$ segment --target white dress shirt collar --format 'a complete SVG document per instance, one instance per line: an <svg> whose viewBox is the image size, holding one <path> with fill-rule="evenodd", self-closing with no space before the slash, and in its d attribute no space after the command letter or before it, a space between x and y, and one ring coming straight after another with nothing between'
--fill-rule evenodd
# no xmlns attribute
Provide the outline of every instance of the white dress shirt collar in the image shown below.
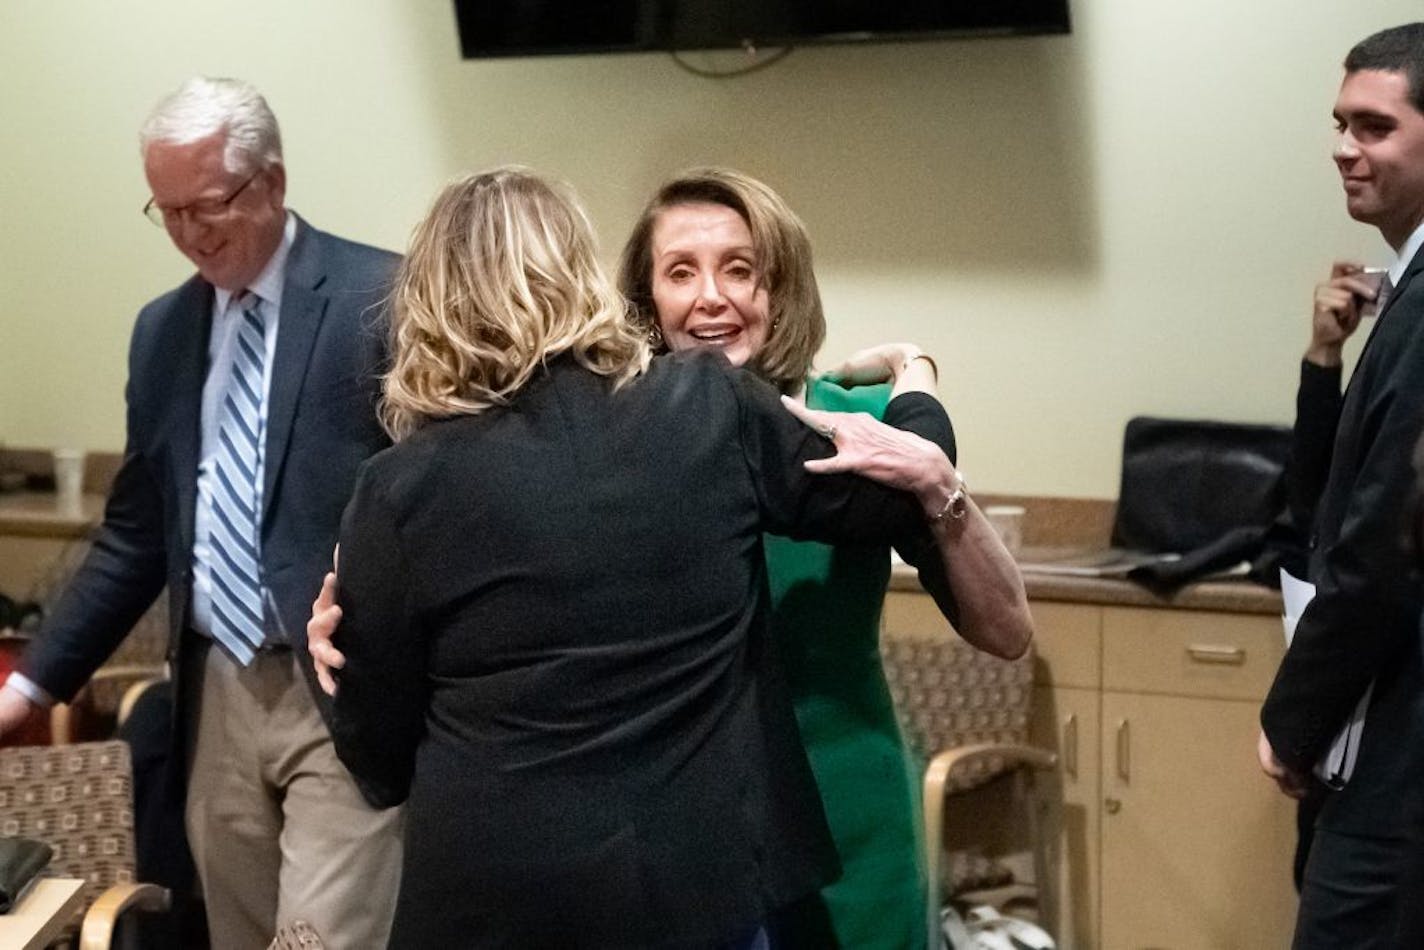
<svg viewBox="0 0 1424 950"><path fill-rule="evenodd" d="M1424 223L1421 223L1406 240L1402 247L1398 249L1398 259L1389 267L1388 274L1392 286L1397 287L1410 263L1424 245Z"/></svg>

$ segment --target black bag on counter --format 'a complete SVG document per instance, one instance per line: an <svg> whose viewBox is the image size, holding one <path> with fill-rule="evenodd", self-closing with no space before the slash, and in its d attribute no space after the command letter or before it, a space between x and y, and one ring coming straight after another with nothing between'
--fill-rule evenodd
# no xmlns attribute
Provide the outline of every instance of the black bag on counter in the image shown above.
<svg viewBox="0 0 1424 950"><path fill-rule="evenodd" d="M1285 471L1290 452L1290 427L1213 421L1136 417L1127 422L1119 497L1112 535L1112 546L1138 551L1181 554L1181 559L1133 572L1128 576L1154 587L1174 587L1245 561L1253 563L1251 577L1275 585L1273 566L1261 563L1270 539L1294 536L1286 518Z"/></svg>
<svg viewBox="0 0 1424 950"><path fill-rule="evenodd" d="M1290 449L1291 431L1288 427L1206 421L1137 417L1130 420L1125 430L1121 482L1112 538L1113 546L1149 552L1188 552L1218 540L1235 528L1269 526L1285 507L1284 472Z"/></svg>
<svg viewBox="0 0 1424 950"><path fill-rule="evenodd" d="M48 864L52 856L52 849L46 843L22 837L0 838L0 913L8 913L28 886Z"/></svg>

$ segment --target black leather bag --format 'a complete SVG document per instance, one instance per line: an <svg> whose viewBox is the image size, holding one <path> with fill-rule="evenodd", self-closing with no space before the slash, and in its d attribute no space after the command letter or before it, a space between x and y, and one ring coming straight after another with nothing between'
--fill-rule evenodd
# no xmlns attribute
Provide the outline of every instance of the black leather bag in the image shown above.
<svg viewBox="0 0 1424 950"><path fill-rule="evenodd" d="M1284 472L1290 449L1291 431L1288 427L1207 421L1136 417L1129 421L1125 431L1121 483L1112 539L1114 546L1149 552L1188 552L1212 543L1238 528L1269 526L1285 507Z"/></svg>
<svg viewBox="0 0 1424 950"><path fill-rule="evenodd" d="M43 842L21 837L0 838L0 913L8 913L28 886L48 864L52 856L52 848Z"/></svg>
<svg viewBox="0 0 1424 950"><path fill-rule="evenodd" d="M1258 542L1286 508L1284 473L1290 451L1291 431L1288 427L1193 420L1135 417L1127 425L1124 440L1122 474L1112 538L1113 546L1147 552L1174 552L1186 555L1259 531Z"/></svg>

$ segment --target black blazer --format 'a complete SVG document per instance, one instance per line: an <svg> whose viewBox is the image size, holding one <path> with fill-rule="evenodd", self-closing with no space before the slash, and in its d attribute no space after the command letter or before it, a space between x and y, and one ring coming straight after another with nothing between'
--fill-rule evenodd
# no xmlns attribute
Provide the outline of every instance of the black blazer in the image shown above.
<svg viewBox="0 0 1424 950"><path fill-rule="evenodd" d="M659 358L645 376L618 392L568 357L556 359L503 408L433 424L367 464L342 526L340 647L348 658L337 695L334 737L343 762L393 803L407 799L405 866L391 945L401 947L599 947L716 945L835 876L837 861L767 633L768 601L761 532L832 541L896 541L911 560L942 570L922 514L913 499L849 476L809 476L801 461L830 453L829 445L786 412L768 385L704 352ZM914 393L893 401L885 417L948 446L949 422L934 399Z"/></svg>
<svg viewBox="0 0 1424 950"><path fill-rule="evenodd" d="M1416 254L1372 331L1342 400L1329 372L1303 366L1293 462L1293 507L1307 513L1317 493L1309 577L1318 591L1304 614L1261 712L1262 725L1280 761L1305 774L1322 755L1372 680L1376 682L1354 775L1343 791L1328 797L1319 819L1321 826L1355 834L1390 837L1419 834L1420 758L1419 716L1422 690L1419 627L1424 601L1417 556L1407 540L1407 519L1415 481L1410 458L1424 424L1424 257Z"/></svg>
<svg viewBox="0 0 1424 950"><path fill-rule="evenodd" d="M316 687L305 648L305 622L334 548L340 516L362 461L390 443L376 420L377 376L386 349L382 306L398 257L318 231L300 220L287 265L269 397L262 557L265 579L316 695L329 712L325 695ZM214 288L196 275L176 289L144 306L138 317L130 346L126 450L91 549L20 665L20 671L62 701L70 698L105 660L167 585L169 597L169 661L176 661L189 615L202 389L206 373Z"/></svg>

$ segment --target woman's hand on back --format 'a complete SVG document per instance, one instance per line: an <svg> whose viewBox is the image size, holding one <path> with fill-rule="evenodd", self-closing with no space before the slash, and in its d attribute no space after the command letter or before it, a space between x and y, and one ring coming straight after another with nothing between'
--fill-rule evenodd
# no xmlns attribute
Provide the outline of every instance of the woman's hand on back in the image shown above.
<svg viewBox="0 0 1424 950"><path fill-rule="evenodd" d="M342 611L336 600L336 573L330 572L325 576L321 590L313 604L312 615L307 625L308 647L320 686L328 696L334 696L338 685L333 672L344 668L345 656L332 645L332 638L340 623Z"/></svg>
<svg viewBox="0 0 1424 950"><path fill-rule="evenodd" d="M943 556L947 580L959 606L958 632L972 646L1010 660L1025 653L1034 632L1022 578L1013 558L976 504L963 493L963 479L940 447L914 434L887 425L866 414L813 410L783 395L782 402L792 414L835 444L837 455L805 462L806 470L816 473L851 472L915 495L929 521ZM960 515L951 515L950 503L956 495L964 500Z"/></svg>
<svg viewBox="0 0 1424 950"><path fill-rule="evenodd" d="M854 473L890 487L915 494L929 515L937 512L957 482L957 473L940 447L918 435L886 424L865 413L847 413L811 409L790 397L782 396L783 405L800 420L834 444L837 453L832 457L805 461L805 469L817 474Z"/></svg>

